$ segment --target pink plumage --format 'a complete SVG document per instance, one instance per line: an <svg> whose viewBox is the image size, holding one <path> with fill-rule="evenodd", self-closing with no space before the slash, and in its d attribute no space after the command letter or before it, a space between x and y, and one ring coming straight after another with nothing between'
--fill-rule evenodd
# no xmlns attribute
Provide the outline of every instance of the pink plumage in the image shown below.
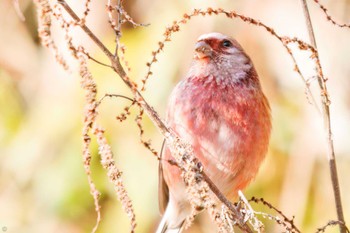
<svg viewBox="0 0 350 233"><path fill-rule="evenodd" d="M200 36L196 44L193 62L187 76L174 89L171 95L167 111L167 123L183 139L192 144L195 155L202 163L206 173L219 188L222 193L232 200L237 196L238 190L244 189L255 176L266 154L269 141L271 126L270 108L267 100L262 91L258 76L251 61L237 41L219 33L211 33ZM190 214L191 208L186 196L185 187L181 177L181 172L178 167L170 165L166 160L172 159L170 151L166 149L161 163L164 180L169 189L168 195L160 194L161 199L167 198L168 202L163 218L157 232L180 232L185 218ZM164 188L160 188L163 193Z"/></svg>

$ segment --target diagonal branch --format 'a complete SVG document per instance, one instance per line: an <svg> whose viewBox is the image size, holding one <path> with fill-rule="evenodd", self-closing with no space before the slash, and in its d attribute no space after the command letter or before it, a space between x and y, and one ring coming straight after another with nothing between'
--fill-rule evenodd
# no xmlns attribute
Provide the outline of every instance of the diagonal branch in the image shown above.
<svg viewBox="0 0 350 233"><path fill-rule="evenodd" d="M77 23L81 23L80 26L84 31L94 42L108 57L108 58L112 58L113 56L113 55L97 37L95 34L93 34L91 30L86 26L84 22L81 22L81 21L79 17L72 9L67 3L65 0L57 0L57 1Z"/></svg>

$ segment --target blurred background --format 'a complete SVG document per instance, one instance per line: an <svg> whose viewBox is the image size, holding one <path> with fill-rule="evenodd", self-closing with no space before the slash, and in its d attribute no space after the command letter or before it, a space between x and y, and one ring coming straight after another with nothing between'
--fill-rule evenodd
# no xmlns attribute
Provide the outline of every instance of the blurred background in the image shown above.
<svg viewBox="0 0 350 233"><path fill-rule="evenodd" d="M35 6L31 0L19 0L20 8L27 20L21 21L15 11L11 0L1 0L0 8L0 232L70 232L75 233L90 232L95 223L96 215L82 161L82 140L81 136L84 107L84 94L80 85L75 63L69 59L70 71L64 71L49 51L41 46L37 34L37 23ZM303 82L293 70L292 61L280 42L260 28L220 16L194 18L172 37L172 42L167 44L154 67L144 96L163 118L170 91L186 72L190 64L196 39L201 34L216 31L233 36L241 43L254 62L271 105L273 118L273 129L269 152L256 180L244 192L247 198L254 196L262 197L277 207L290 217L295 216L295 223L302 232L314 232L329 221L336 218L336 214L326 154L327 149L321 117L307 99ZM218 7L239 12L259 20L274 28L279 34L308 40L300 1L295 0L235 1L194 0L188 1L153 0L144 1L124 1L125 8L136 22L149 23L148 27L134 28L129 24L124 24L122 41L126 46L126 58L131 68L130 76L138 83L147 73L146 63L151 60L151 51L156 50L166 26L194 8ZM324 72L329 79L328 85L332 103L331 108L332 125L345 218L350 224L350 64L350 28L341 29L332 25L312 1L308 1ZM113 150L117 166L122 170L125 185L133 201L138 225L136 232L154 232L160 218L157 199L157 159L139 143L138 130L134 120L136 111L123 123L119 123L115 118L129 102L121 99L106 99L100 109L99 121L106 130L106 135ZM129 232L129 223L99 162L96 143L92 143L92 176L101 193L102 219L98 232ZM107 21L105 6L107 2L93 0L87 24L112 51L114 47L114 35ZM129 91L116 75L107 68L91 62L91 70L98 85L98 98L107 93L130 95ZM331 15L341 22L350 22L350 0L323 0ZM145 116L143 121L146 135L158 151L161 147L162 137ZM107 58L77 29L76 41L83 44L95 58L107 63ZM313 75L313 67L308 58L309 54L296 53L304 74ZM215 232L204 216L188 232ZM54 23L53 32L59 47L63 46L63 35ZM266 226L266 232L281 232L270 220L262 219ZM77 12L82 12L83 1L68 1ZM267 211L261 205L252 205L258 211ZM317 81L311 81L312 88L317 91ZM338 232L338 228L332 228L327 232Z"/></svg>

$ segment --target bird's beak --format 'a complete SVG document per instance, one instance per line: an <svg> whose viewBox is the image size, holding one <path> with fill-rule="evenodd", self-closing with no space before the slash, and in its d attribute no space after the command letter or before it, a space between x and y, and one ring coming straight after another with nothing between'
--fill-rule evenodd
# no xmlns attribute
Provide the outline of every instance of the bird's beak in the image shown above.
<svg viewBox="0 0 350 233"><path fill-rule="evenodd" d="M195 58L202 59L207 57L211 57L212 55L212 49L209 44L204 41L198 41L195 46Z"/></svg>

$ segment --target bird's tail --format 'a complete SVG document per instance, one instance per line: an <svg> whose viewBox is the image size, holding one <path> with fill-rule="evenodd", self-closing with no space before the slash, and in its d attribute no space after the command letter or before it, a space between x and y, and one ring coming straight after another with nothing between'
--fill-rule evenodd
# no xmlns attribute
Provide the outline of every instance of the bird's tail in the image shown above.
<svg viewBox="0 0 350 233"><path fill-rule="evenodd" d="M183 231L185 219L179 217L174 210L171 205L168 204L161 221L157 229L156 233L180 233Z"/></svg>

